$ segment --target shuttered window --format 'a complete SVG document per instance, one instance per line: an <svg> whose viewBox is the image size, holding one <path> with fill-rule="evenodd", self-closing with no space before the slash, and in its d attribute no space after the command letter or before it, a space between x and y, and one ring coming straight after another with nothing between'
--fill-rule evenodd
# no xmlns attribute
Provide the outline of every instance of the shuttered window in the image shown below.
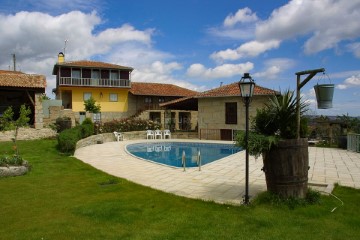
<svg viewBox="0 0 360 240"><path fill-rule="evenodd" d="M237 124L237 102L228 102L230 103L225 103L225 124Z"/></svg>

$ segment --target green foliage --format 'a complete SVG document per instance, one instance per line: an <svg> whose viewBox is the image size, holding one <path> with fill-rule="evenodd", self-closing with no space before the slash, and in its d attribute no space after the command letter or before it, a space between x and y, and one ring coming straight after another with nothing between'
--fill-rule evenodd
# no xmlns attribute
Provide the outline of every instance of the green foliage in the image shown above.
<svg viewBox="0 0 360 240"><path fill-rule="evenodd" d="M266 192L262 193L256 198L255 203L256 204L268 204L278 206L287 206L288 208L293 210L297 207L309 205L319 204L320 202L321 196L320 192L313 190L310 187L305 198L301 198L291 197L285 198L277 194L270 192Z"/></svg>
<svg viewBox="0 0 360 240"><path fill-rule="evenodd" d="M13 148L15 152L16 157L20 157L20 153L18 148L17 145L17 141L18 131L20 127L24 127L27 126L30 119L29 116L31 114L31 110L30 107L26 107L25 105L21 105L19 112L19 116L15 121L14 117L14 113L12 107L8 107L4 112L0 123L1 125L0 129L3 129L4 131L9 130L14 130L14 136L12 140L14 145L13 144Z"/></svg>
<svg viewBox="0 0 360 240"><path fill-rule="evenodd" d="M93 124L92 120L89 118L85 118L83 122L82 121L82 125L91 124Z"/></svg>
<svg viewBox="0 0 360 240"><path fill-rule="evenodd" d="M92 119L86 118L81 125L82 126L76 126L78 127L82 128L81 129L82 138L85 138L90 136L94 134L94 123L90 120Z"/></svg>
<svg viewBox="0 0 360 240"><path fill-rule="evenodd" d="M360 134L360 118L352 117L351 117L347 114L348 115L343 114L342 116L337 116L337 118L340 122L341 120L342 125L347 128L347 132L351 132Z"/></svg>
<svg viewBox="0 0 360 240"><path fill-rule="evenodd" d="M101 111L101 107L100 104L96 105L96 100L92 97L88 98L90 99L84 101L85 111L87 111L93 113L98 113Z"/></svg>
<svg viewBox="0 0 360 240"><path fill-rule="evenodd" d="M56 119L56 123L55 124L57 132L59 133L67 129L70 129L71 127L71 118L69 117L60 117Z"/></svg>
<svg viewBox="0 0 360 240"><path fill-rule="evenodd" d="M13 155L2 155L4 156L0 156L0 166L10 166L8 165L15 166L19 166L23 164L23 158L21 156Z"/></svg>
<svg viewBox="0 0 360 240"><path fill-rule="evenodd" d="M58 150L64 153L71 154L75 151L77 141L78 141L82 138L82 134L81 129L82 128L76 127L75 128L67 129L59 133L57 140L58 140L58 144L57 146Z"/></svg>
<svg viewBox="0 0 360 240"><path fill-rule="evenodd" d="M268 136L254 132L249 132L248 147L249 154L255 156L256 158L260 156L263 152L269 151L273 145L276 145L279 139L277 136ZM236 136L236 145L245 149L246 147L245 135L245 131L240 131Z"/></svg>
<svg viewBox="0 0 360 240"><path fill-rule="evenodd" d="M133 118L129 118L127 119L115 120L108 122L104 123L102 127L102 132L112 132L117 131L124 132L135 131L139 131L151 129L152 130L159 129L161 128L161 124L150 120L137 119Z"/></svg>
<svg viewBox="0 0 360 240"><path fill-rule="evenodd" d="M256 157L269 150L271 147L276 145L279 139L289 139L296 138L296 133L297 129L296 124L297 120L296 115L296 99L293 92L287 89L283 94L271 97L268 102L262 109L257 109L257 113L252 120L252 130L249 134L248 148L250 154ZM302 116L306 110L307 105L303 102L300 101L300 137L306 137L307 133L307 120ZM246 148L244 136L246 134L240 134L236 139L237 145L243 148Z"/></svg>
<svg viewBox="0 0 360 240"><path fill-rule="evenodd" d="M91 121L87 120L82 123L82 124L77 126L73 128L67 129L59 133L58 138L58 144L57 146L58 150L62 152L67 154L71 154L75 151L76 145L77 142L82 139L90 136L94 134L94 125Z"/></svg>

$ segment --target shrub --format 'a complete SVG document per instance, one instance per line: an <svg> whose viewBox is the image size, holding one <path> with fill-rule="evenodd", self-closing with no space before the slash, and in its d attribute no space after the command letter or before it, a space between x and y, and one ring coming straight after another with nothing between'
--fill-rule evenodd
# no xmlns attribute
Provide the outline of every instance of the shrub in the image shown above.
<svg viewBox="0 0 360 240"><path fill-rule="evenodd" d="M80 127L74 127L76 128L67 129L61 132L58 136L58 144L57 146L59 151L66 153L72 154L75 150L77 141L79 141L82 137L82 131Z"/></svg>
<svg viewBox="0 0 360 240"><path fill-rule="evenodd" d="M12 165L19 166L23 164L23 158L20 156L14 155L10 156L4 155L0 157L0 166L5 166Z"/></svg>
<svg viewBox="0 0 360 240"><path fill-rule="evenodd" d="M65 130L66 129L70 129L71 127L71 118L67 117L60 117L56 119L56 124L57 132L59 133Z"/></svg>
<svg viewBox="0 0 360 240"><path fill-rule="evenodd" d="M76 127L76 128L80 128L81 132L81 137L84 138L88 137L94 134L94 125L91 121L91 124L89 123L84 124L84 123L81 125Z"/></svg>
<svg viewBox="0 0 360 240"><path fill-rule="evenodd" d="M129 118L127 119L115 120L108 122L104 123L102 127L102 132L109 132L118 131L122 132L137 131L147 130L149 129L153 130L161 128L161 124L153 121L151 120L147 120L139 119Z"/></svg>

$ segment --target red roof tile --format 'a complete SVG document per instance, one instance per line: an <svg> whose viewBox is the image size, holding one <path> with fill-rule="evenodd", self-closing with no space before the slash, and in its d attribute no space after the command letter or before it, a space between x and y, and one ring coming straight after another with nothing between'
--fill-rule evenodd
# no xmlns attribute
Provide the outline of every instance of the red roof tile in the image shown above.
<svg viewBox="0 0 360 240"><path fill-rule="evenodd" d="M138 95L159 96L166 96L185 97L194 96L198 94L198 92L194 91L184 88L171 84L156 83L138 82L132 82L130 92L134 95Z"/></svg>
<svg viewBox="0 0 360 240"><path fill-rule="evenodd" d="M237 82L226 85L224 85L220 87L200 93L200 94L196 96L200 98L205 97L218 97L235 96L239 96L240 94L240 90ZM276 94L279 92L273 90L256 85L255 84L254 95L271 95Z"/></svg>
<svg viewBox="0 0 360 240"><path fill-rule="evenodd" d="M0 86L3 87L8 87L29 88L46 88L46 78L44 75L32 74L27 74L20 72L11 72L4 70L0 70Z"/></svg>
<svg viewBox="0 0 360 240"><path fill-rule="evenodd" d="M53 75L56 75L57 71L57 68L60 66L77 67L88 68L92 68L111 69L120 69L132 71L134 69L133 68L125 66L118 65L109 63L94 61L85 60L82 60L78 61L71 61L60 63L56 63L54 66L53 71Z"/></svg>

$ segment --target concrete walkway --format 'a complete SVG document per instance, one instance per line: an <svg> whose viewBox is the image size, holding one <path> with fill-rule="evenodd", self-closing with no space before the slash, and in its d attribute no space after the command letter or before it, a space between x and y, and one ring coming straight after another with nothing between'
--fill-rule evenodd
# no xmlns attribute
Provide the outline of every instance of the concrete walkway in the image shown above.
<svg viewBox="0 0 360 240"><path fill-rule="evenodd" d="M145 141L147 140L128 140L130 141L112 142L88 146L77 150L74 155L78 159L114 176L120 177L139 184L163 191L186 197L213 201L215 202L233 204L239 205L242 201L245 190L245 152L243 151L217 161L202 166L201 171L196 168L189 168L184 172L182 168L175 168L153 163L140 159L128 154L125 149L126 145ZM329 185L336 183L346 186L360 188L360 154L351 152L344 150L324 148L309 147L309 162L310 168L308 176L310 184ZM250 156L249 195L252 197L262 191L266 191L266 187L265 176L261 169L263 165L261 158L255 159ZM174 141L199 142L199 140L171 140ZM213 142L224 143L224 141L200 141L203 142Z"/></svg>

